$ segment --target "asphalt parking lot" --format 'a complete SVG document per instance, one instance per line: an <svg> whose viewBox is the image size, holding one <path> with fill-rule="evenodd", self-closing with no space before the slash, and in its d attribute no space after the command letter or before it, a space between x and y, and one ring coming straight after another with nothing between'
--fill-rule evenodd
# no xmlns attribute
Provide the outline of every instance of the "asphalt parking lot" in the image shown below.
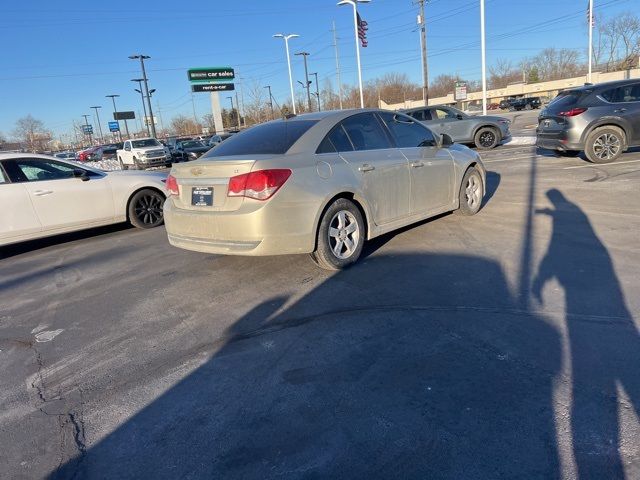
<svg viewBox="0 0 640 480"><path fill-rule="evenodd" d="M482 155L489 173L486 206L474 217L445 215L370 242L359 265L338 274L318 270L307 256L251 258L215 256L181 251L168 245L163 227L149 231L112 227L0 249L0 471L5 478L577 478L640 478L640 212L637 205L640 181L640 149L626 154L615 164L594 166L579 158L561 158L530 146L502 147Z"/></svg>

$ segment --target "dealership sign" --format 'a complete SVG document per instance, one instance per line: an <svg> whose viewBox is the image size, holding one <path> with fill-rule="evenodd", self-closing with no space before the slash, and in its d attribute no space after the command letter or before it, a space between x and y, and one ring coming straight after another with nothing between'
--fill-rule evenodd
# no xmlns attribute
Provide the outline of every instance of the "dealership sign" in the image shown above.
<svg viewBox="0 0 640 480"><path fill-rule="evenodd" d="M225 91L229 91L234 90L234 83L213 83L211 84L193 84L191 87L193 92L210 92Z"/></svg>
<svg viewBox="0 0 640 480"><path fill-rule="evenodd" d="M455 89L454 98L456 101L460 101L468 99L467 98L467 86L466 82L456 82L455 85Z"/></svg>
<svg viewBox="0 0 640 480"><path fill-rule="evenodd" d="M233 68L227 67L210 67L206 68L194 68L188 70L188 79L192 82L205 82L221 80L231 80L235 78L235 73Z"/></svg>

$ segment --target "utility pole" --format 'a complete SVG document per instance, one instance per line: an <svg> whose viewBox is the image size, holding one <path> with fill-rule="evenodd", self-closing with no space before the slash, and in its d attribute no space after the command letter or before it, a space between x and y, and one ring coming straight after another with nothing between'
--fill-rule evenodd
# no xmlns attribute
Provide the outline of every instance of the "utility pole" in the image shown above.
<svg viewBox="0 0 640 480"><path fill-rule="evenodd" d="M112 100L114 112L114 120L117 122L118 126L118 133L120 141L121 142L123 141L122 136L122 132L120 131L120 127L119 120L116 119L117 110L115 100L116 97L119 97L119 95L113 94L109 95L106 95L105 98L111 98Z"/></svg>
<svg viewBox="0 0 640 480"><path fill-rule="evenodd" d="M316 91L316 95L318 104L318 110L320 113L321 109L321 105L319 89L317 72L311 73L315 78Z"/></svg>
<svg viewBox="0 0 640 480"><path fill-rule="evenodd" d="M164 132L164 133L166 137L166 133L163 125L163 121L160 107L159 100L156 100L156 104L158 113L161 131Z"/></svg>
<svg viewBox="0 0 640 480"><path fill-rule="evenodd" d="M271 91L271 86L269 85L265 86L267 87L263 87L268 89L269 98L269 102L271 114L271 119L274 119L274 112L272 96Z"/></svg>
<svg viewBox="0 0 640 480"><path fill-rule="evenodd" d="M195 105L193 92L191 92L191 99L193 114L194 121L197 125L198 121L197 119Z"/></svg>
<svg viewBox="0 0 640 480"><path fill-rule="evenodd" d="M233 96L227 96L231 103L231 108L230 117L233 118L234 106L233 100ZM236 108L237 126L238 130L240 129L240 125L239 116L237 113L237 109Z"/></svg>
<svg viewBox="0 0 640 480"><path fill-rule="evenodd" d="M139 88L140 89L133 89L137 92L140 93L144 114L145 120L147 117L147 112L141 83L145 80L140 78L139 78L137 79L133 79L130 81L134 82L138 82ZM142 127L141 129L144 129L146 125L146 129L149 136L151 136L151 133L149 129L149 124L145 121L141 123Z"/></svg>
<svg viewBox="0 0 640 480"><path fill-rule="evenodd" d="M102 143L104 142L103 135L101 128L98 110L99 109L103 107L99 106L93 106L89 108L91 108L95 110L97 119L98 129L100 136L100 143Z"/></svg>
<svg viewBox="0 0 640 480"><path fill-rule="evenodd" d="M417 0L420 8L420 12L418 16L418 24L420 27L421 50L422 60L423 84L423 97L424 105L428 106L428 74L427 51L426 29L425 10L425 0Z"/></svg>
<svg viewBox="0 0 640 480"><path fill-rule="evenodd" d="M151 135L154 139L156 136L155 123L154 121L152 108L151 101L149 94L148 81L144 64L144 60L152 57L140 54L138 55L132 55L128 57L131 59L139 59L140 61L143 76L143 80L145 85L145 89L148 106L148 110L150 118L150 123ZM143 100L144 103L144 97Z"/></svg>
<svg viewBox="0 0 640 480"><path fill-rule="evenodd" d="M300 56L299 55L303 56L304 61L305 75L306 86L303 88L306 88L307 93L308 107L310 113L312 111L310 91L309 87L310 83L308 76L308 73L307 58L310 54L308 52L304 51L305 52L301 52L295 53L296 56Z"/></svg>
<svg viewBox="0 0 640 480"><path fill-rule="evenodd" d="M337 81L338 85L339 107L341 110L343 107L342 101L343 97L343 93L341 80L340 69L338 48L336 32L335 21L332 22L333 38L333 43L335 51L336 65Z"/></svg>
<svg viewBox="0 0 640 480"><path fill-rule="evenodd" d="M82 116L83 116L85 120L85 124L88 128L89 127L88 118L90 115L83 114ZM93 143L93 138L91 133L88 133L90 144L91 146Z"/></svg>

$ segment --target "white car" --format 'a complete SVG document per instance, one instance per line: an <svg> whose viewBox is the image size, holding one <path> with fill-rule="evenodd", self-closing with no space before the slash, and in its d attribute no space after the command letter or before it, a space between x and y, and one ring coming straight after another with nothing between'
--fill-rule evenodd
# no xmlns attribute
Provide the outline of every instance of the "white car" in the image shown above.
<svg viewBox="0 0 640 480"><path fill-rule="evenodd" d="M132 168L140 170L150 167L162 166L166 166L171 163L171 155L168 149L155 138L142 138L140 139L126 140L123 145L123 149L118 149L116 153L121 169L125 170Z"/></svg>
<svg viewBox="0 0 640 480"><path fill-rule="evenodd" d="M0 154L0 246L73 231L127 221L138 228L151 228L163 224L163 205L166 195L165 183L167 174L151 172L106 172L71 161L66 161L49 156L24 153Z"/></svg>

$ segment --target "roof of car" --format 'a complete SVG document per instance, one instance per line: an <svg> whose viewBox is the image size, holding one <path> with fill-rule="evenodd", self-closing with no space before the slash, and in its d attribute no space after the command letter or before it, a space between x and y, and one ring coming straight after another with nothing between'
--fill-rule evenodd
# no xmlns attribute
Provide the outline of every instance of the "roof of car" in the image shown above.
<svg viewBox="0 0 640 480"><path fill-rule="evenodd" d="M576 91L591 90L595 89L615 87L625 85L632 83L640 82L640 79L636 78L634 79L617 80L593 84L586 84L579 86L568 88L564 91Z"/></svg>

